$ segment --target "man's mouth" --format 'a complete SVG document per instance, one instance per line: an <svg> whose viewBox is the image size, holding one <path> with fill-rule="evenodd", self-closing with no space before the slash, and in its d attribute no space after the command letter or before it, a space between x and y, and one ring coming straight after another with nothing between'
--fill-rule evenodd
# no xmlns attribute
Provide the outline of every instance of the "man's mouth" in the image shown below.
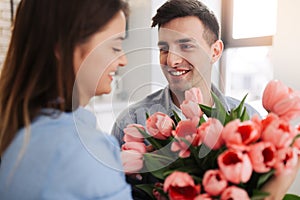
<svg viewBox="0 0 300 200"><path fill-rule="evenodd" d="M179 70L175 71L169 71L169 73L173 76L180 76L185 74L189 72L191 70Z"/></svg>

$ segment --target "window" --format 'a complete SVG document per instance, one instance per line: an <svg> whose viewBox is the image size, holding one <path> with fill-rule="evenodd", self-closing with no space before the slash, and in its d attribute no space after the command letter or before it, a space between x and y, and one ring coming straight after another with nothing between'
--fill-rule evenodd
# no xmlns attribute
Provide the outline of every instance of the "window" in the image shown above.
<svg viewBox="0 0 300 200"><path fill-rule="evenodd" d="M223 54L220 71L223 79L220 81L225 85L221 88L225 94L240 99L247 93L249 93L247 100L252 101L261 99L262 91L269 80L273 78L273 74L272 65L270 61L270 55L272 48L272 40L276 30L276 26L277 0L222 0L222 39L225 45L224 56Z"/></svg>

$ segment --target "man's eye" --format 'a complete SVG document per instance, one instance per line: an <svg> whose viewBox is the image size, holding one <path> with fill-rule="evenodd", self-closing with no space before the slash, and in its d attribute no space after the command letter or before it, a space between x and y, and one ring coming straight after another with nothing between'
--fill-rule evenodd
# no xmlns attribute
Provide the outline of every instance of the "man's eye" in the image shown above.
<svg viewBox="0 0 300 200"><path fill-rule="evenodd" d="M168 46L160 46L159 49L161 52L165 52L169 51L169 50Z"/></svg>
<svg viewBox="0 0 300 200"><path fill-rule="evenodd" d="M182 49L187 49L185 50L192 49L194 46L193 45L189 44L181 44L180 47Z"/></svg>

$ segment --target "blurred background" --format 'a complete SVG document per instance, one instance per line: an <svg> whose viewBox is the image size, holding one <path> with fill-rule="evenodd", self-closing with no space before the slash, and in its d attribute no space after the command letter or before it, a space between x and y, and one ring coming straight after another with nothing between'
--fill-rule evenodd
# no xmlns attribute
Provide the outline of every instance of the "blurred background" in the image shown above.
<svg viewBox="0 0 300 200"><path fill-rule="evenodd" d="M300 8L300 0L202 0L215 13L222 27L222 39L225 45L223 56L213 69L212 79L216 86L227 95L240 99L248 92L247 101L264 115L266 114L261 105L261 98L263 90L267 82L272 79L279 79L292 88L300 90L300 85L298 80L300 73L300 58L299 54L300 50L300 29L298 25L300 18L299 6ZM101 112L102 119L101 128L109 132L113 121L120 111L130 104L135 102L158 89L163 88L167 83L160 69L157 42L157 28L150 28L152 16L156 13L157 8L163 4L166 0L128 0L131 8L131 14L128 20L127 29L127 38L124 43L124 50L128 59L128 66L120 69L113 81L113 92L109 95L95 98L90 102L96 112ZM21 0L0 0L0 66L2 65L10 38L12 21L18 4Z"/></svg>
<svg viewBox="0 0 300 200"><path fill-rule="evenodd" d="M264 115L266 114L261 105L262 92L267 82L272 79L279 79L292 88L300 90L300 85L298 80L300 73L300 54L300 29L298 25L300 18L299 6L300 8L300 0L202 0L215 13L222 27L221 33L225 48L223 55L219 62L214 65L212 79L215 85L225 94L241 100L248 92L247 101ZM131 13L127 25L127 37L123 46L128 59L128 65L118 71L113 82L113 90L111 94L91 99L91 108L96 112L99 119L99 127L109 133L113 122L120 111L130 104L163 87L167 84L159 65L159 51L157 47L157 28L150 28L152 15L153 17L158 9L166 0L126 0L130 3ZM0 66L2 65L8 46L11 32L12 22L19 0L0 0Z"/></svg>
<svg viewBox="0 0 300 200"><path fill-rule="evenodd" d="M222 39L225 45L225 50L221 60L214 66L212 78L217 87L227 95L240 99L248 92L247 101L264 115L266 114L261 105L262 92L267 82L272 79L279 79L292 88L300 90L299 76L300 58L300 28L299 24L300 16L300 0L202 0L216 15L222 27ZM128 20L127 37L123 47L128 59L128 66L119 70L113 82L113 92L109 95L93 98L88 108L96 112L99 128L110 133L113 122L122 109L161 88L165 87L167 83L160 69L158 57L159 52L157 46L157 28L150 28L151 20L159 6L163 4L166 0L128 0L131 8L131 14ZM2 65L7 49L11 33L11 23L18 4L20 0L0 0L0 66ZM295 187L300 182L298 173L298 179L291 189L293 193L300 194L300 189Z"/></svg>

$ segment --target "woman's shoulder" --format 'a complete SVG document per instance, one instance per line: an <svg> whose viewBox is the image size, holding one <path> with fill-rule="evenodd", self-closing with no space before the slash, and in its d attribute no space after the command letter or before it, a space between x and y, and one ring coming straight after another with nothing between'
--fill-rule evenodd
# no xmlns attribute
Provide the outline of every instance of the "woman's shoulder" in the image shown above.
<svg viewBox="0 0 300 200"><path fill-rule="evenodd" d="M119 146L113 137L96 129L96 126L90 126L94 123L91 122L92 118L87 119L83 116L88 113L82 112L76 113L62 113L55 118L47 116L39 117L32 125L30 129L29 141L21 161L16 170L15 175L12 181L14 186L26 182L28 187L43 191L45 196L53 197L57 191L61 191L60 196L69 195L77 190L82 192L85 196L114 196L122 192L125 196L130 194L130 187L125 183L119 152ZM18 156L26 131L23 129L15 139L6 153L2 163L2 172L9 172ZM121 184L115 184L116 180ZM74 115L79 114L75 118Z"/></svg>
<svg viewBox="0 0 300 200"><path fill-rule="evenodd" d="M83 108L79 108L72 113L63 113L57 118L49 118L45 120L49 122L41 122L34 127L33 128L34 132L39 132L43 128L45 132L49 132L48 135L50 137L58 143L63 145L57 147L59 150L73 154L73 152L88 154L94 159L99 160L110 163L116 167L120 168L119 163L114 162L119 158L119 145L114 137L96 128L96 118L94 114L87 110ZM71 150L69 152L67 148Z"/></svg>

